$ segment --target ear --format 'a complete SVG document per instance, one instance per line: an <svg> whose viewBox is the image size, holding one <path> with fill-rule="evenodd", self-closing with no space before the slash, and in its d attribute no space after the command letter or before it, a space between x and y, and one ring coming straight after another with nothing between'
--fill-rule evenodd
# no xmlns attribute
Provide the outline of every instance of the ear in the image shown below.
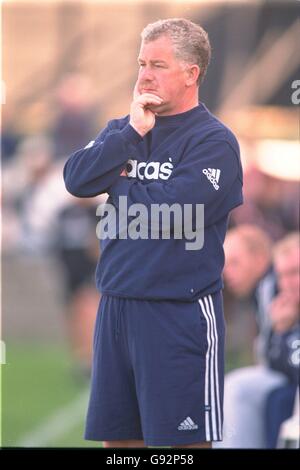
<svg viewBox="0 0 300 470"><path fill-rule="evenodd" d="M197 82L200 72L200 68L198 65L194 64L193 64L186 69L186 86L188 86L188 87L193 85Z"/></svg>

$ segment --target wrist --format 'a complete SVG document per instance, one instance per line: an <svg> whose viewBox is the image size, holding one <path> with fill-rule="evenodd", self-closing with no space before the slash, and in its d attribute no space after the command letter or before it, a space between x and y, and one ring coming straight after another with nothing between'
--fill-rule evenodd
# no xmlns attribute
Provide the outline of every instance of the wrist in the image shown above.
<svg viewBox="0 0 300 470"><path fill-rule="evenodd" d="M144 129L142 129L137 126L131 121L129 121L130 126L139 134L142 139L146 134L148 131Z"/></svg>
<svg viewBox="0 0 300 470"><path fill-rule="evenodd" d="M142 142L142 137L129 123L121 130L120 135L125 141L128 144L134 145L134 146Z"/></svg>

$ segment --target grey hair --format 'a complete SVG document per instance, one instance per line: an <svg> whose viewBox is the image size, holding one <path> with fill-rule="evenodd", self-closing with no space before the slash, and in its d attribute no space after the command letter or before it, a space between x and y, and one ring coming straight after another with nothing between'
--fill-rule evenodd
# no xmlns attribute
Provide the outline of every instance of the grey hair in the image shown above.
<svg viewBox="0 0 300 470"><path fill-rule="evenodd" d="M174 52L177 59L189 64L195 64L199 66L200 72L197 83L200 84L203 80L209 64L211 56L211 48L207 32L200 26L184 18L171 18L169 19L159 20L153 23L148 24L144 29L141 34L142 41L146 43L157 39L162 36L168 36L171 40L174 48Z"/></svg>

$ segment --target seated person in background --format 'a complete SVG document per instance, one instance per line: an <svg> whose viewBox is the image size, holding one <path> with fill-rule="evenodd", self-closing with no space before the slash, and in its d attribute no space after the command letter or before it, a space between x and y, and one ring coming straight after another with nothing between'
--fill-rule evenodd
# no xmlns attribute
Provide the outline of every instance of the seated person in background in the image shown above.
<svg viewBox="0 0 300 470"><path fill-rule="evenodd" d="M226 261L224 275L228 288L238 297L255 296L257 320L259 332L256 348L259 364L254 366L242 368L229 373L226 377L225 382L224 427L224 439L222 443L218 443L215 447L238 448L266 448L266 428L265 417L266 401L270 392L289 383L289 378L283 368L275 367L269 354L270 340L277 335L273 327L273 320L269 309L273 298L276 294L276 286L274 273L271 264L271 243L267 235L261 230L253 226L243 225L230 230L225 241L225 247ZM288 330L291 325L286 323L284 327ZM279 335L283 334L282 330Z"/></svg>
<svg viewBox="0 0 300 470"><path fill-rule="evenodd" d="M265 355L269 368L283 373L288 379L288 383L271 391L267 398L265 413L265 422L266 444L267 448L273 448L277 445L280 426L284 420L288 419L292 415L293 411L296 391L299 384L300 342L299 305L300 299L299 288L299 246L300 238L298 233L292 233L276 244L274 250L274 265L278 282L279 292L271 304L270 309L270 316L272 328L265 344Z"/></svg>

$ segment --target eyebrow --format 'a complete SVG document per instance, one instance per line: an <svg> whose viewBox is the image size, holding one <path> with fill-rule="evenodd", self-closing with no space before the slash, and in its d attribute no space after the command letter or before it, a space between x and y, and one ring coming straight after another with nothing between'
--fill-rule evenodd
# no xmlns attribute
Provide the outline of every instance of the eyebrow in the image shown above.
<svg viewBox="0 0 300 470"><path fill-rule="evenodd" d="M154 59L149 61L151 62L149 63L157 63L166 64L168 63L163 60L158 59ZM141 58L139 58L137 59L138 63L143 62L145 62L145 60Z"/></svg>

